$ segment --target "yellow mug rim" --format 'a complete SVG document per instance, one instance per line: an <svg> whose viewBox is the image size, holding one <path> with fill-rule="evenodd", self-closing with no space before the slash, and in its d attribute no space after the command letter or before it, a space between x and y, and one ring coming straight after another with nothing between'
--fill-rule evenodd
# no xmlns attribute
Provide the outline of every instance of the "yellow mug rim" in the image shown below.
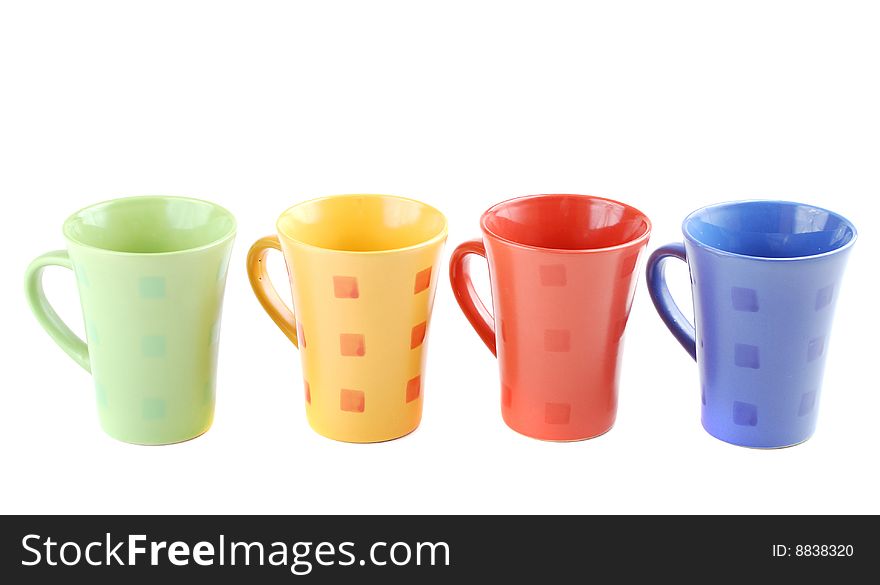
<svg viewBox="0 0 880 585"><path fill-rule="evenodd" d="M360 255L371 255L397 253L425 247L446 239L448 235L448 220L444 214L436 208L424 202L411 198L385 194L377 194L354 193L323 196L302 201L291 206L281 213L276 222L276 230L278 234L300 246L315 250L331 253L336 253ZM293 214L296 209L306 205L319 203L323 201L343 199L360 198L402 201L415 204L436 214L442 219L442 227L434 236L412 245L401 247L378 250L348 250L318 246L304 241L293 236L281 226L282 220L287 216Z"/></svg>

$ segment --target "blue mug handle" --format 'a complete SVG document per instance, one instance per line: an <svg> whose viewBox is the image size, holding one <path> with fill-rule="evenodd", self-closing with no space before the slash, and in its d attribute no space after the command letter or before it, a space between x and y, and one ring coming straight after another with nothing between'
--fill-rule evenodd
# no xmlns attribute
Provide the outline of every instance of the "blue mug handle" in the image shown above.
<svg viewBox="0 0 880 585"><path fill-rule="evenodd" d="M670 258L677 258L687 263L686 251L682 243L673 243L661 247L654 251L648 260L646 270L647 283L649 292L654 305L661 318L674 336L696 361L696 348L695 329L678 307L670 294L665 277L665 261Z"/></svg>

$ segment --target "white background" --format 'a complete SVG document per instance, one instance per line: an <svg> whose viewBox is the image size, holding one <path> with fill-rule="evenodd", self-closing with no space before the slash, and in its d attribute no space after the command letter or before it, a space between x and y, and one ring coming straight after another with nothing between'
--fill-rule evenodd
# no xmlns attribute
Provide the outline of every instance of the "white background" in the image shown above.
<svg viewBox="0 0 880 585"><path fill-rule="evenodd" d="M0 10L0 200L4 204L0 408L0 512L199 513L879 513L878 490L877 218L880 189L880 15L870 2L454 2L8 2ZM708 436L700 426L697 368L656 317L641 276L626 342L618 423L608 435L581 443L555 444L528 439L508 430L501 420L497 364L457 308L445 275L440 282L430 338L424 421L417 433L377 446L340 444L314 434L305 421L297 353L254 300L243 261L250 243L271 231L279 212L305 198L351 192L391 193L419 198L443 210L451 222L447 255L458 242L478 235L478 215L493 203L513 196L545 192L587 193L621 199L644 210L655 224L649 249L680 238L680 219L701 205L737 198L787 198L829 207L853 219L860 229L837 306L817 434L803 446L774 452L733 447ZM63 247L61 224L72 211L96 201L134 194L181 194L214 200L237 214L239 230L229 277L222 333L217 412L213 429L197 440L169 447L136 447L114 441L99 430L91 378L55 346L26 308L22 287L23 269L36 254ZM46 288L62 315L82 330L73 274L59 268L46 275ZM677 297L690 306L685 267L676 263L669 272ZM283 263L274 257L274 276L282 283Z"/></svg>

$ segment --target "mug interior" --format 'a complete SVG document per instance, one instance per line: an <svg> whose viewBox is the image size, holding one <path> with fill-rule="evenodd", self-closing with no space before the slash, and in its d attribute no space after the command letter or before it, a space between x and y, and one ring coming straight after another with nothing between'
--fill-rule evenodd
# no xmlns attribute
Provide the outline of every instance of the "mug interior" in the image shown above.
<svg viewBox="0 0 880 585"><path fill-rule="evenodd" d="M527 196L503 202L489 209L483 216L482 225L487 232L499 238L518 244L533 247L562 250L587 250L608 248L626 244L646 235L650 229L650 222L643 213L632 207L615 201L584 195L560 195Z"/></svg>
<svg viewBox="0 0 880 585"><path fill-rule="evenodd" d="M445 236L446 230L446 219L439 211L423 203L405 198L382 195L341 195L312 200L294 206L283 213L277 224L278 232L291 239L314 247L337 251L364 252L386 251L412 247Z"/></svg>
<svg viewBox="0 0 880 585"><path fill-rule="evenodd" d="M746 201L715 205L696 211L684 221L684 234L701 245L732 254L764 258L791 258L812 256L834 251L845 246L854 239L856 232L853 224L841 216L828 210L798 203L775 201Z"/></svg>
<svg viewBox="0 0 880 585"><path fill-rule="evenodd" d="M64 233L71 241L90 247L121 253L169 253L203 247L227 238L235 232L235 220L231 214L220 206L204 201L180 197L148 196L117 199L88 207L76 213L65 222Z"/></svg>

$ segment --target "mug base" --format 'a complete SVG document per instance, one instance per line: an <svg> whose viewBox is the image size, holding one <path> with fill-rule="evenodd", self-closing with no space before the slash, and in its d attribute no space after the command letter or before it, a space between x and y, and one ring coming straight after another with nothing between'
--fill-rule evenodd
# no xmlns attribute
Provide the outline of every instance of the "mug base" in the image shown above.
<svg viewBox="0 0 880 585"><path fill-rule="evenodd" d="M122 438L105 432L109 437L126 444L140 446L163 446L174 445L189 442L202 436L210 430L210 426L191 436L160 441L148 441Z"/></svg>
<svg viewBox="0 0 880 585"><path fill-rule="evenodd" d="M309 420L309 425L314 432L323 437L338 442L352 444L369 444L389 442L408 436L417 430L419 426L418 422L415 426L403 432L399 432L359 437L353 435L349 436L345 436L333 433L327 432L317 427Z"/></svg>
<svg viewBox="0 0 880 585"><path fill-rule="evenodd" d="M504 421L508 428L520 435L528 438L550 443L573 443L586 441L600 437L608 433L614 427L613 423L603 430L599 432L584 436L566 437L559 438L555 437L539 436L536 434L532 434L516 428L510 424L506 419Z"/></svg>
<svg viewBox="0 0 880 585"><path fill-rule="evenodd" d="M99 410L99 422L104 433L114 439L127 444L146 446L159 446L176 444L186 442L201 436L210 430L214 421L214 408L212 403L210 408L200 410L194 415L187 412L187 416L171 417L161 420L146 422L128 417L108 417L106 411Z"/></svg>
<svg viewBox="0 0 880 585"><path fill-rule="evenodd" d="M714 438L720 441L734 446L757 450L774 450L785 449L803 444L809 440L812 436L812 434L802 439L788 443L764 445L756 444L747 444L731 440L713 432L703 424L702 426L707 433Z"/></svg>

